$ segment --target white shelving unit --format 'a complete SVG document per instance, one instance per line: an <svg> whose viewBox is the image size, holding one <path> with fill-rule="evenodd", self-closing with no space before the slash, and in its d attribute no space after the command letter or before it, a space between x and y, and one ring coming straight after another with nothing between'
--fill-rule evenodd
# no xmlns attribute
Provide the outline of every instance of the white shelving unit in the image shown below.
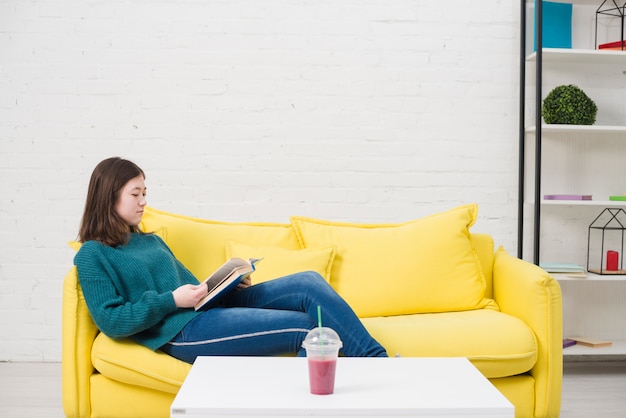
<svg viewBox="0 0 626 418"><path fill-rule="evenodd" d="M523 200L520 211L521 225L520 244L524 258L532 262L566 262L586 266L588 226L604 208L625 208L626 201L611 201L608 196L626 194L626 51L594 50L592 22L600 2L589 0L570 0L574 9L574 30L573 49L541 48L541 60L536 52L527 53L522 64L524 70L522 102L524 127L520 131L524 159L519 171L523 174ZM577 345L564 349L564 356L626 356L626 276L602 275L589 274L586 279L558 278L563 294L564 338L577 336L612 341L611 347L594 348ZM555 86L573 84L581 88L599 106L595 125L589 126L543 124L538 115L542 100ZM549 194L593 195L592 201L544 200L543 196ZM533 14L527 12L530 22L522 35L532 48ZM531 8L535 1L526 1L526 8ZM588 27L588 33L579 33L582 27ZM542 87L537 90L537 79Z"/></svg>
<svg viewBox="0 0 626 418"><path fill-rule="evenodd" d="M535 217L543 214L544 210L536 208L536 183L540 183L539 202L541 207L549 208L553 215L556 207L571 207L588 208L585 217L591 223L594 211L598 212L604 207L626 207L626 201L609 201L609 196L626 193L626 182L622 173L626 163L626 52L585 49L557 49L543 48L541 54L542 99L556 86L564 84L575 84L585 91L598 105L597 123L591 126L536 124L534 115L542 100L537 100L535 88L526 88L525 111L528 120L524 130L525 143L524 192L524 225L523 250L524 258L537 263L563 255L553 253L554 248L541 248L544 243L544 235L548 230L540 217L539 228L535 227ZM593 194L593 201L549 201L542 198L546 194ZM530 75L527 85L533 87L536 83L533 70L538 65L537 52L526 55L526 73ZM541 159L538 164L536 158L539 143ZM573 227L581 228L582 224Z"/></svg>

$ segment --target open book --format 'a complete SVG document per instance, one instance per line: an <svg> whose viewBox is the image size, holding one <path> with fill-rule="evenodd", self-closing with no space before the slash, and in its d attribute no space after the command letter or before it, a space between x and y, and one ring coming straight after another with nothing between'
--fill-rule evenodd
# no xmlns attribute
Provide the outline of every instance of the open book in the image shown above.
<svg viewBox="0 0 626 418"><path fill-rule="evenodd" d="M207 295L196 304L194 308L197 311L207 307L211 302L215 302L220 298L232 290L243 280L249 276L255 269L255 264L262 259L252 259L244 260L240 258L232 258L225 263L206 279L201 284L207 285Z"/></svg>

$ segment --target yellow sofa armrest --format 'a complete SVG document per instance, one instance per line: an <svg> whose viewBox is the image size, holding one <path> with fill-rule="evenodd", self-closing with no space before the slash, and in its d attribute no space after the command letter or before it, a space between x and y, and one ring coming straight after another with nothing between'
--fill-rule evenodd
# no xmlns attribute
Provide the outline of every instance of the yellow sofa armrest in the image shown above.
<svg viewBox="0 0 626 418"><path fill-rule="evenodd" d="M94 372L91 360L91 351L94 340L99 332L90 315L79 284L76 267L73 267L67 274L64 280L62 311L62 392L63 406L66 417L90 417L91 413L90 406L90 378Z"/></svg>
<svg viewBox="0 0 626 418"><path fill-rule="evenodd" d="M559 416L560 411L562 380L562 303L561 290L558 282L543 270L535 265L510 255L500 246L495 255L493 274L493 286L494 298L500 307L501 311L521 319L535 332L538 348L538 356L536 364L530 372L535 380L535 417Z"/></svg>

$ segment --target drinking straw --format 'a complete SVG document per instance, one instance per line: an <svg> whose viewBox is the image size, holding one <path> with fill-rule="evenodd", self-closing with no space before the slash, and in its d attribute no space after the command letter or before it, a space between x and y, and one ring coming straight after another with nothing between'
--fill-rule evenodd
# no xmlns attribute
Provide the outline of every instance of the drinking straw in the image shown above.
<svg viewBox="0 0 626 418"><path fill-rule="evenodd" d="M320 327L320 333L321 331L322 326L321 313L321 306L319 305L317 307L318 325L319 329Z"/></svg>
<svg viewBox="0 0 626 418"><path fill-rule="evenodd" d="M321 305L317 305L318 324L320 344L322 347L322 359L326 358L325 357L325 354L324 343L322 340L322 334L323 336L322 329L321 309Z"/></svg>

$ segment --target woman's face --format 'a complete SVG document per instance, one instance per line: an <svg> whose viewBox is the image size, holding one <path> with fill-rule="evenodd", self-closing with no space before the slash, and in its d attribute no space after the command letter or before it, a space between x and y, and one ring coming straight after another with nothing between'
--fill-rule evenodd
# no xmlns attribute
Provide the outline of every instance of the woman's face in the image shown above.
<svg viewBox="0 0 626 418"><path fill-rule="evenodd" d="M140 175L128 181L121 191L115 206L116 213L130 226L137 226L140 222L142 218L144 207L146 204L146 191L145 182L143 176Z"/></svg>

